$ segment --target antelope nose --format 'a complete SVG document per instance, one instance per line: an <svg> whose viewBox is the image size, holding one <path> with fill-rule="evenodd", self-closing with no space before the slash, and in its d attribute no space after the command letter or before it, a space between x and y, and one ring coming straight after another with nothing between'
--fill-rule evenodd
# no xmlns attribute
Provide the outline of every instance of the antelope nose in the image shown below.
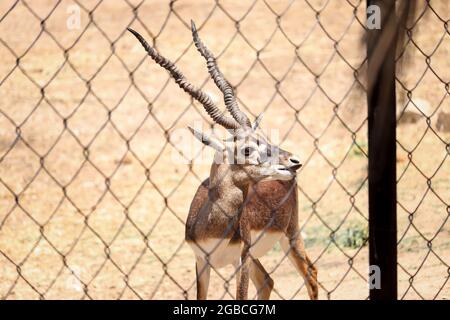
<svg viewBox="0 0 450 320"><path fill-rule="evenodd" d="M291 163L290 169L295 171L302 167L302 165L297 157L293 156L289 158L290 165Z"/></svg>

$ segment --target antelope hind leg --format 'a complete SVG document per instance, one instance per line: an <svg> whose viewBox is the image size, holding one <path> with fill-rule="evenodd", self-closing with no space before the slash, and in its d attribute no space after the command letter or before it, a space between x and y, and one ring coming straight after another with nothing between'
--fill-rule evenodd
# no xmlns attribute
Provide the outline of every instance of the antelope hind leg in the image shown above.
<svg viewBox="0 0 450 320"><path fill-rule="evenodd" d="M286 237L283 237L280 242L283 249L288 256L291 262L304 279L308 292L309 296L311 300L318 300L318 295L317 269L311 262L306 253L302 239L298 237L296 238L290 239Z"/></svg>

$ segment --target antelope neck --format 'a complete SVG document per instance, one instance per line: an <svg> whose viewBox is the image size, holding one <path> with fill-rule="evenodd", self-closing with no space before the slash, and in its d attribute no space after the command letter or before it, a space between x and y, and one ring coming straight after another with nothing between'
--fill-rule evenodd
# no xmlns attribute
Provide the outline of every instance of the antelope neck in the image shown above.
<svg viewBox="0 0 450 320"><path fill-rule="evenodd" d="M228 214L232 217L240 214L244 203L244 199L248 189L244 186L239 186L233 181L232 172L229 166L225 164L213 164L211 168L209 189L208 194L209 201L211 201L213 205L213 210L219 210L221 214L225 213Z"/></svg>

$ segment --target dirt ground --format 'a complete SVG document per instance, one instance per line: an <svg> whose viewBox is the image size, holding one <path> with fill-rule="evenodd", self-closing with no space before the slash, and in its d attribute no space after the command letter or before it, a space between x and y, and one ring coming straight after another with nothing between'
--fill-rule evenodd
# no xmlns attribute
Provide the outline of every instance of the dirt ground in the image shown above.
<svg viewBox="0 0 450 320"><path fill-rule="evenodd" d="M138 21L126 1L81 1L81 28L72 30L65 25L75 2L43 0L30 2L6 0L0 2L0 297L8 299L174 299L195 298L194 255L184 240L184 223L191 199L200 181L208 176L209 163L175 161L187 126L198 121L209 122L200 104L193 103L169 78L167 73L146 57L136 39L124 31L128 25L145 35L161 53L174 61L193 84L201 85L221 105L221 96L208 76L204 61L192 45L189 20L195 20L203 40L217 56L222 71L235 87L240 104L252 119L264 110L263 129L278 129L280 146L299 155L305 165L298 176L300 221L308 253L319 269L320 299L367 299L368 248L363 245L367 230L367 109L365 93L354 77L354 70L362 71L357 75L363 85L365 50L362 39L365 3L357 0L263 1L175 1L171 10L168 1L146 1L138 7ZM399 297L406 299L450 299L450 225L448 221L450 193L449 134L435 129L440 111L450 112L448 88L450 39L441 20L449 21L449 1L433 1L413 30L413 41L408 42L408 59L398 74L398 106L406 107L405 88L412 89L412 100L424 114L415 121L397 126ZM260 260L275 280L274 299L308 299L303 282L278 246ZM209 298L232 299L236 288L231 267L212 272ZM431 57L427 68L425 54ZM315 17L319 10L320 25ZM141 1L128 1L137 6Z"/></svg>

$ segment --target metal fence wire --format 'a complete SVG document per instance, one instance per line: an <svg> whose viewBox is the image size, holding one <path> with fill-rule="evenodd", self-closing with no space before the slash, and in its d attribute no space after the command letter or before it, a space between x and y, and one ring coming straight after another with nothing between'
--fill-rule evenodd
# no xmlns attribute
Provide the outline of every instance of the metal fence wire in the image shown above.
<svg viewBox="0 0 450 320"><path fill-rule="evenodd" d="M448 55L450 47L448 22L450 14L448 4L432 1L425 1L417 6L415 16L407 21L403 44L399 44L397 60L397 75L396 79L398 116L397 122L397 200L399 299L440 299L448 297L450 284L449 246L443 238L449 231L448 221L450 210L449 175L450 171L449 156L449 76L450 67L443 57ZM421 40L419 34L433 30L433 40ZM422 281L424 276L430 277L433 273L441 275L427 284ZM408 251L416 252L415 258L408 258ZM408 195L408 188L413 188L414 196Z"/></svg>
<svg viewBox="0 0 450 320"><path fill-rule="evenodd" d="M176 64L189 80L209 94L220 107L220 94L207 72L206 64L191 41L190 19L195 21L204 43L215 54L218 64L235 91L239 105L252 120L263 111L262 129L277 129L278 137L269 136L282 148L300 156L303 166L297 177L299 221L307 253L318 270L319 299L368 299L368 236L366 56L365 46L366 0L231 1L59 0L32 1L13 0L0 2L0 298L9 299L195 299L195 256L184 240L185 223L191 201L200 183L208 177L213 153L208 153L210 161L174 161L176 155L185 154L181 141L188 125L201 121L205 132L214 126L201 105L181 90L165 70L152 61L128 30L129 26L143 35L152 47ZM418 1L415 15L408 23L397 54L397 102L398 298L409 299L450 299L450 229L448 224L450 191L449 139L450 133L448 1ZM307 288L278 244L259 260L275 282L272 299L308 299ZM212 270L208 298L234 299L236 271L230 266ZM256 298L256 289L250 285L248 298Z"/></svg>

